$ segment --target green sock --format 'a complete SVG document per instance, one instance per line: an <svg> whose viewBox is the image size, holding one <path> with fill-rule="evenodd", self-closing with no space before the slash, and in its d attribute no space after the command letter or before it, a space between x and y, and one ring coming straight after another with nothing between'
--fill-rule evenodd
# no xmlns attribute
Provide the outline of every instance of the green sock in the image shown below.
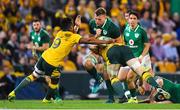
<svg viewBox="0 0 180 110"><path fill-rule="evenodd" d="M21 81L21 83L13 90L16 92L23 88L29 84L31 83L31 82L30 78L27 77Z"/></svg>
<svg viewBox="0 0 180 110"><path fill-rule="evenodd" d="M55 100L56 98L61 99L60 92L59 94L59 89L58 87L55 91Z"/></svg>
<svg viewBox="0 0 180 110"><path fill-rule="evenodd" d="M160 87L157 83L153 77L149 77L148 79L147 77L147 83L148 83L152 86L156 88L160 88Z"/></svg>
<svg viewBox="0 0 180 110"><path fill-rule="evenodd" d="M97 71L95 67L94 67L91 69L86 71L97 81L100 81L101 80L101 76L97 73Z"/></svg>
<svg viewBox="0 0 180 110"><path fill-rule="evenodd" d="M136 97L137 95L136 89L134 88L135 89L130 89L130 94L131 92L132 97Z"/></svg>
<svg viewBox="0 0 180 110"><path fill-rule="evenodd" d="M127 82L124 81L123 84L125 93L124 93L127 99L130 99L132 96L130 91L129 91Z"/></svg>
<svg viewBox="0 0 180 110"><path fill-rule="evenodd" d="M45 97L45 99L49 100L54 96L56 89L53 89L49 87Z"/></svg>
<svg viewBox="0 0 180 110"><path fill-rule="evenodd" d="M123 98L124 94L123 86L121 82L119 80L118 82L112 83L112 88L113 86L114 91L118 96L119 98Z"/></svg>
<svg viewBox="0 0 180 110"><path fill-rule="evenodd" d="M109 80L105 80L106 85L107 87L108 93L109 97L108 95L109 99L115 100L114 99L114 92L113 88L111 84L111 81Z"/></svg>

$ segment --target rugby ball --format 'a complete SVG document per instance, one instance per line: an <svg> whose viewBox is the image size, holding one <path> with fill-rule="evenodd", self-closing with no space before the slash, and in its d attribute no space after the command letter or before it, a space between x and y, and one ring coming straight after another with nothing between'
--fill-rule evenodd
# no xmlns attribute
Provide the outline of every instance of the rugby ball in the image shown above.
<svg viewBox="0 0 180 110"><path fill-rule="evenodd" d="M100 40L109 40L113 38L106 36L105 36L101 36L97 38ZM103 46L107 46L109 44L100 44Z"/></svg>

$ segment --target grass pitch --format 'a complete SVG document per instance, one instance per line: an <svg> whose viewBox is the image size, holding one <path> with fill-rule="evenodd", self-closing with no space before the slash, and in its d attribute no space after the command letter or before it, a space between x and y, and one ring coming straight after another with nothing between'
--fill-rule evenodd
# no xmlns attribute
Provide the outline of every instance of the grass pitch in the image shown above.
<svg viewBox="0 0 180 110"><path fill-rule="evenodd" d="M180 104L121 104L117 103L111 104L107 104L106 105L105 100L63 100L62 102L58 103L42 103L41 100L15 100L14 102L10 102L6 100L0 100L0 109L35 109L51 109L49 110L56 109L124 109L122 110L127 109L166 109L170 110L174 109L178 109L180 110Z"/></svg>

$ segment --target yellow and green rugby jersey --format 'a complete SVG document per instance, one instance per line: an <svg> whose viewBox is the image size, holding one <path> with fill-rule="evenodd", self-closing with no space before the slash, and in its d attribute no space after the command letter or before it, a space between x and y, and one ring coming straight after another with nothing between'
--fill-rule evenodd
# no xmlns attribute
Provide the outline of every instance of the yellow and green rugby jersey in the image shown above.
<svg viewBox="0 0 180 110"><path fill-rule="evenodd" d="M74 45L78 43L81 38L81 36L77 34L75 34L69 31L61 31L57 33L57 35L54 40L53 43L50 48L43 52L42 57L47 63L55 67L58 67L61 61L63 61L66 56L67 58L67 56L70 52Z"/></svg>

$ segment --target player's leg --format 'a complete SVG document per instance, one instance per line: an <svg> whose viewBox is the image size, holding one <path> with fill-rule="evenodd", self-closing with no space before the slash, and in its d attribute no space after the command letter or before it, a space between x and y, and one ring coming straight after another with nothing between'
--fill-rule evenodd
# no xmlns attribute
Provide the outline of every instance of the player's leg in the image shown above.
<svg viewBox="0 0 180 110"><path fill-rule="evenodd" d="M116 95L118 95L119 101L119 103L123 103L128 101L127 100L124 94L124 90L123 83L116 77L118 76L115 76L111 77L111 84L113 88Z"/></svg>
<svg viewBox="0 0 180 110"><path fill-rule="evenodd" d="M149 54L148 54L144 56L141 62L141 65L144 66L146 71L149 71L152 75L153 77L154 75L154 74L152 70L151 62ZM148 83L144 81L142 86L145 90L146 91L151 91L151 87Z"/></svg>
<svg viewBox="0 0 180 110"><path fill-rule="evenodd" d="M16 97L16 93L23 88L29 84L34 81L41 76L44 75L44 74L42 66L43 60L41 57L37 63L36 62L35 69L32 74L31 74L23 79L19 85L8 95L8 100L10 100L10 101Z"/></svg>
<svg viewBox="0 0 180 110"><path fill-rule="evenodd" d="M123 88L125 92L125 96L127 99L129 104L130 103L137 103L138 102L137 99L135 92L136 94L136 90L133 82L132 81L130 82L131 81L126 79L128 79L128 75L131 70L128 66L125 67L121 67L118 74L118 78L122 81L123 85L124 88Z"/></svg>
<svg viewBox="0 0 180 110"><path fill-rule="evenodd" d="M162 89L159 85L158 83L157 85L157 83L150 72L149 71L145 71L145 68L142 66L137 58L134 58L129 60L128 59L127 64L140 76L141 76L143 81L145 81L153 87L157 89L157 92L163 94L166 99L167 97L167 100L170 96L170 94Z"/></svg>
<svg viewBox="0 0 180 110"><path fill-rule="evenodd" d="M128 84L128 87L130 91L133 98L134 98L135 100L137 95L135 82L136 78L137 75L131 70L130 70L127 75L127 79L126 80Z"/></svg>
<svg viewBox="0 0 180 110"><path fill-rule="evenodd" d="M48 90L44 99L43 98L43 102L48 103L46 102L51 102L51 98L55 98L55 101L61 100L61 98L58 91L59 86L59 82L60 72L58 67L56 67L52 66L45 62L44 61L43 66L44 70L46 75L50 77L47 78L49 78L48 85Z"/></svg>
<svg viewBox="0 0 180 110"><path fill-rule="evenodd" d="M142 77L142 79L148 83L152 86L158 89L157 90L157 91L163 93L164 96L165 94L165 97L169 97L169 94L160 88L160 87L156 82L150 72L146 71L145 70L143 66L142 66L137 58L135 58L130 48L126 46L114 46L110 48L107 54L108 58L110 62L110 63L115 64L120 64L125 65L125 63L130 67L131 67L132 70L136 72L136 74L137 74ZM116 51L117 50L119 51ZM117 57L114 57L115 56Z"/></svg>
<svg viewBox="0 0 180 110"><path fill-rule="evenodd" d="M117 87L119 83L118 82L116 83L114 82L113 84L110 78L116 76L117 76L120 66L119 64L114 64L106 65L105 63L104 67L105 67L104 71L105 70L103 73L103 76L108 90L109 96L108 101L107 99L107 103L111 103L114 102L114 93L119 91L119 89L117 89ZM121 87L121 84L118 86ZM107 67L107 71L106 69Z"/></svg>
<svg viewBox="0 0 180 110"><path fill-rule="evenodd" d="M87 56L86 57L83 63L84 67L89 74L96 80L95 84L92 89L92 93L96 93L99 89L99 86L103 80L99 73L98 74L95 66L97 63L98 65L98 60L94 54L92 54L94 53L90 54Z"/></svg>

